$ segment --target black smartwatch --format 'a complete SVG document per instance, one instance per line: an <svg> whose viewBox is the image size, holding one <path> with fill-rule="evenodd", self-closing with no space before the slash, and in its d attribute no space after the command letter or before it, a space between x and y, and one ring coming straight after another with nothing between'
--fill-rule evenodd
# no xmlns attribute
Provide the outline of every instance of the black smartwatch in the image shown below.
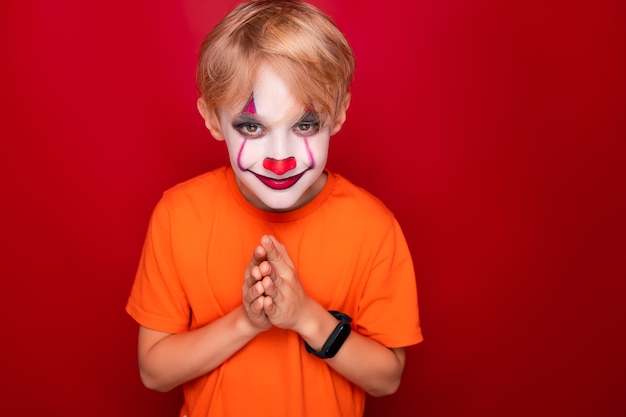
<svg viewBox="0 0 626 417"><path fill-rule="evenodd" d="M328 312L340 321L340 322L333 331L319 352L314 350L305 342L306 351L322 359L326 359L334 357L349 335L351 331L350 322L353 320L347 315L338 311L332 310Z"/></svg>

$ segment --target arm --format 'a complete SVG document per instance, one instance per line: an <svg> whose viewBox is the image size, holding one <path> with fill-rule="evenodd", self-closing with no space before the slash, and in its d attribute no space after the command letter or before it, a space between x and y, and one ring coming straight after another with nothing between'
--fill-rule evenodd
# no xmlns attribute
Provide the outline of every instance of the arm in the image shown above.
<svg viewBox="0 0 626 417"><path fill-rule="evenodd" d="M334 358L325 360L330 367L371 395L377 397L393 394L399 387L405 363L405 348L396 348L390 349L374 340L352 331ZM303 309L298 331L302 338L315 350L319 350L339 322L319 304L313 301L313 305Z"/></svg>
<svg viewBox="0 0 626 417"><path fill-rule="evenodd" d="M139 330L138 352L140 375L145 387L159 391L168 391L183 383L212 371L245 345L259 333L272 327L263 309L263 288L257 285L257 280L252 277L251 272L265 259L264 254L257 249L254 253L245 273L244 283L242 289L242 305L220 318L200 328L188 332L173 334L157 331L141 326Z"/></svg>
<svg viewBox="0 0 626 417"><path fill-rule="evenodd" d="M377 397L394 394L399 387L405 363L406 354L404 348L387 348L370 339L355 333L354 335L367 342L376 343L378 352L373 353L374 345L368 350L363 347L347 347L346 344L356 346L348 338L342 348L344 352L329 360L331 367L362 388L372 396ZM356 353L351 355L351 350Z"/></svg>
<svg viewBox="0 0 626 417"><path fill-rule="evenodd" d="M278 327L294 330L314 349L319 350L337 325L337 320L322 307L319 303L308 296L300 284L292 262L283 246L272 237L263 236L260 247L266 252L266 260L253 269L252 274L264 287L263 307L271 323ZM400 383L405 361L405 353L403 348L391 349L365 336L352 332L342 347L334 358L326 360L327 364L343 376L373 396L389 395L396 391Z"/></svg>
<svg viewBox="0 0 626 417"><path fill-rule="evenodd" d="M262 330L250 324L245 315L244 308L241 306L228 314L201 328L188 332L172 334L157 331L140 326L138 342L138 351L140 375L145 386L151 389L159 391L168 391L181 384L209 372L217 367L247 343Z"/></svg>

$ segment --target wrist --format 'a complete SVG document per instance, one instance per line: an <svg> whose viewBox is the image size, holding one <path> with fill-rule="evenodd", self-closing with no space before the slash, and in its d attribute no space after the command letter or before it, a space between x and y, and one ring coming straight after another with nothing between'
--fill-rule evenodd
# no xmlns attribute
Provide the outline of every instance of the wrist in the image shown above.
<svg viewBox="0 0 626 417"><path fill-rule="evenodd" d="M241 306L232 312L235 313L235 321L234 326L237 330L239 334L248 339L251 339L266 329L263 329L255 325L249 318L243 306Z"/></svg>
<svg viewBox="0 0 626 417"><path fill-rule="evenodd" d="M308 315L306 320L303 324L302 329L298 332L310 350L318 352L321 351L324 345L340 323L340 319L336 318L320 305L316 303L316 308Z"/></svg>
<svg viewBox="0 0 626 417"><path fill-rule="evenodd" d="M303 306L300 310L300 317L293 329L295 331L305 340L316 345L316 340L320 339L321 344L327 335L326 332L333 328L335 321L321 305L314 300L310 299L308 303L303 303Z"/></svg>
<svg viewBox="0 0 626 417"><path fill-rule="evenodd" d="M352 319L347 315L338 311L329 310L329 314L339 321L323 345L321 349L316 349L312 347L305 341L305 347L308 353L312 354L322 359L329 359L334 357L347 339L351 332L351 325Z"/></svg>

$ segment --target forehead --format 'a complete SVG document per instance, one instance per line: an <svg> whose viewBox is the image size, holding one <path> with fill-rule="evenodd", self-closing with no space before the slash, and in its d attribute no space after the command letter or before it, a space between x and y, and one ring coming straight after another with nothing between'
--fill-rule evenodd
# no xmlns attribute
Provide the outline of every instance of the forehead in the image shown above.
<svg viewBox="0 0 626 417"><path fill-rule="evenodd" d="M268 65L263 65L258 70L255 82L253 86L252 96L249 100L238 107L237 111L256 115L268 120L300 116L306 107L296 96L287 83L278 72Z"/></svg>
<svg viewBox="0 0 626 417"><path fill-rule="evenodd" d="M236 121L240 122L245 121L252 123L259 123L268 128L283 125L293 125L307 115L313 116L322 126L326 126L329 115L325 112L320 112L316 102L300 95L291 88L292 84L277 70L271 65L264 63L255 69L254 81L251 86L252 92L240 98L233 105L225 105L218 109L218 115L222 124L232 124Z"/></svg>

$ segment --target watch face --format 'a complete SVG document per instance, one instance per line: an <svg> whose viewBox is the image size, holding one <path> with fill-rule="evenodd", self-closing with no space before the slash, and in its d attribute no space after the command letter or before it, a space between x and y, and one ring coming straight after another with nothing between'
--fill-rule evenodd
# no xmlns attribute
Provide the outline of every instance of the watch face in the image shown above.
<svg viewBox="0 0 626 417"><path fill-rule="evenodd" d="M349 335L351 331L350 325L346 323L340 325L339 330L336 334L336 337L332 341L324 353L327 358L331 358L334 357L345 341Z"/></svg>
<svg viewBox="0 0 626 417"><path fill-rule="evenodd" d="M314 350L305 342L306 351L322 359L326 359L334 357L349 335L351 331L350 322L353 320L347 315L338 311L330 310L329 313L333 315L336 319L340 320L340 322L330 335L328 339L324 344L321 351L317 352Z"/></svg>

